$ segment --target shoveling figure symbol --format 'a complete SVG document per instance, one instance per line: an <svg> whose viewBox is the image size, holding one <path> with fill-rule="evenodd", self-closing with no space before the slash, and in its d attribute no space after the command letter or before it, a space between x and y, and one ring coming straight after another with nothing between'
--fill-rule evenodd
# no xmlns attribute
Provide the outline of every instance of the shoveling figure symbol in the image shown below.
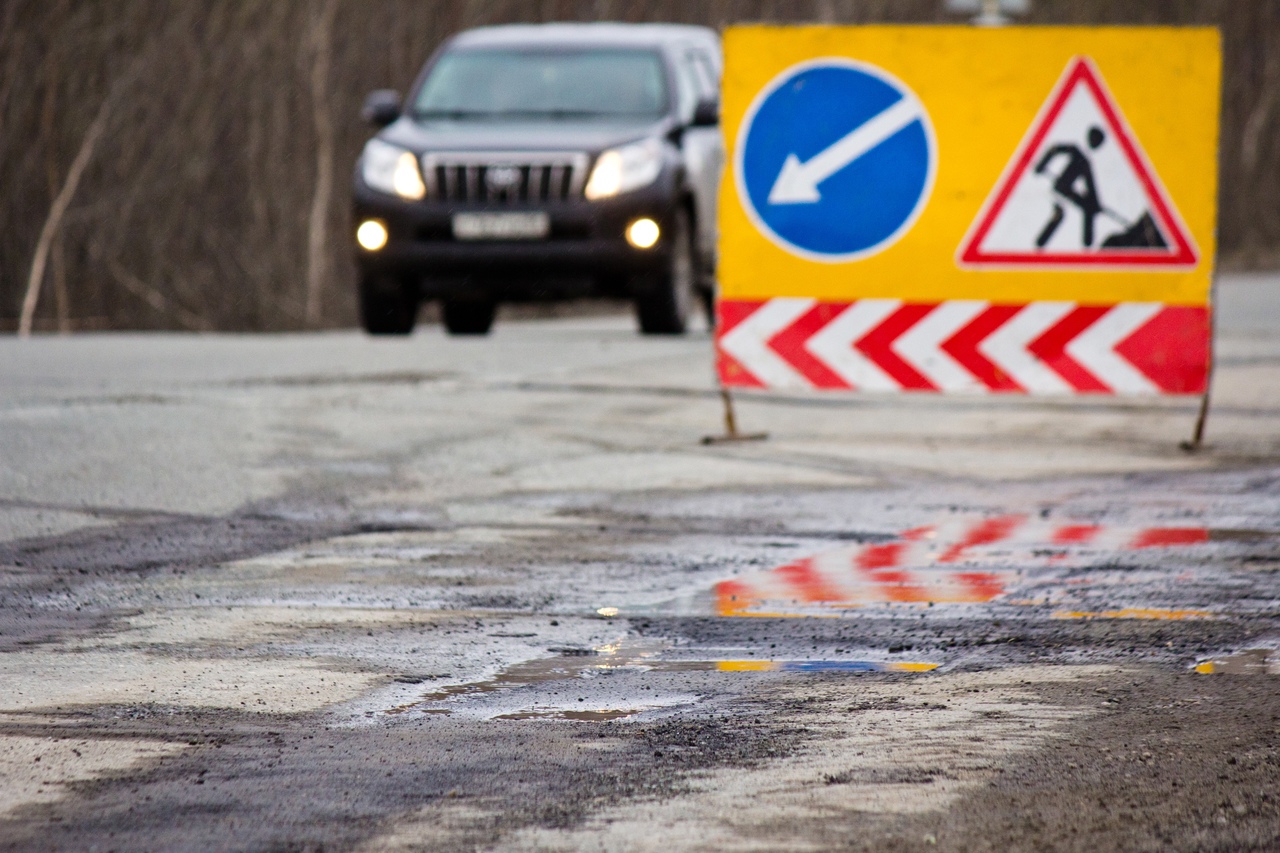
<svg viewBox="0 0 1280 853"><path fill-rule="evenodd" d="M795 255L822 262L853 261L883 251L909 231L927 201L936 168L936 144L924 104L906 85L878 67L848 59L828 58L802 63L785 70L761 91L745 115L735 150L734 174L743 207L759 231L774 244Z"/></svg>
<svg viewBox="0 0 1280 853"><path fill-rule="evenodd" d="M1101 127L1094 125L1087 130L1085 141L1089 152L1070 142L1058 142L1047 149L1035 165L1034 173L1052 179L1052 210L1034 242L1038 250L1051 244L1067 216L1067 209L1073 209L1080 222L1080 242L1077 246L1063 245L1070 237L1069 233L1054 244L1055 248L1093 248L1095 241L1095 224L1100 214L1110 220L1115 226L1101 244L1101 248L1165 248L1167 244L1148 211L1144 209L1134 221L1102 203L1090 153L1101 149L1108 137Z"/></svg>

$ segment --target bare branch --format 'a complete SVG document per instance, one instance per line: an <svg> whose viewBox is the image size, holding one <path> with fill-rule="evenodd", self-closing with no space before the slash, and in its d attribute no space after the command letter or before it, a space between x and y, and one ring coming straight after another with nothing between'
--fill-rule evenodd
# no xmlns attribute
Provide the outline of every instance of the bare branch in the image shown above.
<svg viewBox="0 0 1280 853"><path fill-rule="evenodd" d="M311 73L311 88L313 115L316 137L316 180L309 218L307 260L307 276L305 317L307 325L314 326L320 321L320 298L327 271L328 216L332 192L334 151L334 144L329 102L332 96L328 89L329 71L332 59L332 33L337 4L336 0L326 0L313 28L313 44L314 54Z"/></svg>
<svg viewBox="0 0 1280 853"><path fill-rule="evenodd" d="M190 330L208 331L213 328L204 318L172 302L163 293L151 287L121 266L113 257L107 260L107 266L112 275L126 290L146 303L158 313L175 317L181 325Z"/></svg>
<svg viewBox="0 0 1280 853"><path fill-rule="evenodd" d="M150 38L144 48L135 54L126 69L113 81L101 102L94 119L84 137L59 191L52 203L38 238L21 310L18 331L19 337L29 337L50 252L61 225L96 146L105 130L115 102L141 73L158 50L166 46L173 31L186 22L179 16L161 31Z"/></svg>
<svg viewBox="0 0 1280 853"><path fill-rule="evenodd" d="M1241 162L1245 173L1249 179L1254 179L1258 163L1259 148L1263 132L1269 122L1271 114L1280 102L1280 58L1273 52L1268 57L1262 82L1254 108L1249 112L1241 133Z"/></svg>
<svg viewBox="0 0 1280 853"><path fill-rule="evenodd" d="M58 194L53 201L38 240L23 302L18 330L19 337L25 338L30 336L41 285L50 250L63 218L79 184L82 175L107 124L112 99L109 94L103 101L81 144Z"/></svg>
<svg viewBox="0 0 1280 853"><path fill-rule="evenodd" d="M49 49L46 55L46 76L43 102L41 112L41 136L45 143L46 174L50 197L56 197L59 187L55 121L60 81L60 69L63 58L57 50ZM60 229L51 247L51 261L57 322L59 334L69 334L71 330L70 317L70 303L67 285L64 231ZM55 14L66 15L66 0L60 0Z"/></svg>

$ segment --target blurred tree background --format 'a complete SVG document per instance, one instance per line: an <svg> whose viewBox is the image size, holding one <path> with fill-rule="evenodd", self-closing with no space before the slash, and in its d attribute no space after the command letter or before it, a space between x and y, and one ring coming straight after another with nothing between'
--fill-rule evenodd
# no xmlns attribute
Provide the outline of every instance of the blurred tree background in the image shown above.
<svg viewBox="0 0 1280 853"><path fill-rule="evenodd" d="M733 22L965 22L966 15L946 11L943 0L209 0L5 0L0 5L0 180L4 227L0 232L0 330L16 330L25 303L37 331L108 329L279 330L354 325L348 189L354 159L370 132L357 117L365 93L377 87L407 89L427 55L448 35L465 27L515 21L588 20L679 21L720 27ZM1221 147L1220 264L1235 269L1280 266L1280 4L1274 0L1034 0L1022 23L1213 24L1222 28L1225 63ZM38 300L29 298L32 278L40 281Z"/></svg>

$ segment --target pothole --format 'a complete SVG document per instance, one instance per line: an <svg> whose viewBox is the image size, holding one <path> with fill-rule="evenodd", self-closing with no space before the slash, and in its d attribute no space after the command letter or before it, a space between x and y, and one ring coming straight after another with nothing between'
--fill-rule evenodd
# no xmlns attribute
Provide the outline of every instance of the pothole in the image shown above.
<svg viewBox="0 0 1280 853"><path fill-rule="evenodd" d="M381 712L385 715L462 713L492 719L559 719L600 722L698 701L698 696L645 682L646 674L732 673L927 673L939 668L939 663L928 661L813 659L772 660L741 657L686 657L692 650L677 650L673 643L659 640L640 640L588 649L562 648L557 656L518 663L485 680L446 686ZM554 684L575 686L573 691L546 691L538 688ZM606 685L602 680L621 675L628 676L624 683L612 681ZM491 696L505 694L495 702Z"/></svg>
<svg viewBox="0 0 1280 853"><path fill-rule="evenodd" d="M883 613L944 607L954 614L989 615L992 607L1017 607L1055 619L1199 619L1219 617L1219 608L1204 600L1199 568L1207 556L1225 548L1237 550L1276 540L1280 532L1206 527L1134 527L1048 519L1024 513L981 517L951 517L942 522L904 530L888 541L860 542L715 583L709 591L687 600L639 609L606 608L612 616L675 610L684 613L709 613L723 617L783 617L846 616L869 611Z"/></svg>

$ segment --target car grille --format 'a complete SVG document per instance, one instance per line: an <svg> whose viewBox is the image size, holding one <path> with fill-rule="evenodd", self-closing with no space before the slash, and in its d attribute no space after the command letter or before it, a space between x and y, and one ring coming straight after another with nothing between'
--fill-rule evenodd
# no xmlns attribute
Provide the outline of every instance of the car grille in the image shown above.
<svg viewBox="0 0 1280 853"><path fill-rule="evenodd" d="M581 152L433 152L423 156L423 168L428 196L440 201L517 205L526 203L555 202L581 197L589 158Z"/></svg>

